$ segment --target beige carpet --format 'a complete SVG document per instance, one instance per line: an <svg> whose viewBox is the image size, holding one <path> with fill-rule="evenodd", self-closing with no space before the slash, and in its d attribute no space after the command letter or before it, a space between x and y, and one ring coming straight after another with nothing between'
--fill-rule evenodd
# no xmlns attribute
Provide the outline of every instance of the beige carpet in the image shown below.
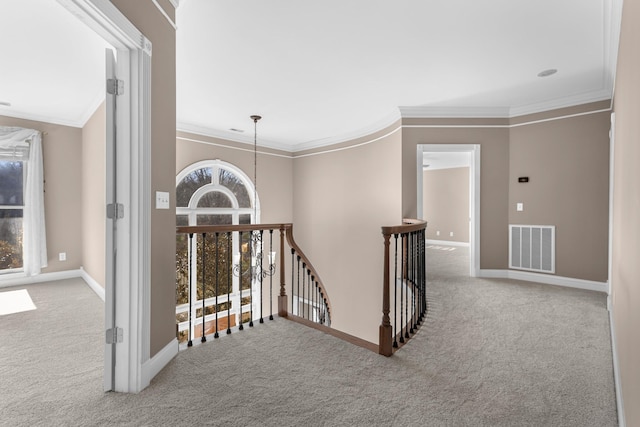
<svg viewBox="0 0 640 427"><path fill-rule="evenodd" d="M101 393L102 335L102 304L85 284L58 282L28 288L37 310L0 317L0 425L69 425L190 426L195 425L264 426L617 426L606 296L599 293L512 281L469 279L466 249L451 251L429 249L429 315L416 337L389 359L281 318L181 352L145 391L137 395Z"/></svg>

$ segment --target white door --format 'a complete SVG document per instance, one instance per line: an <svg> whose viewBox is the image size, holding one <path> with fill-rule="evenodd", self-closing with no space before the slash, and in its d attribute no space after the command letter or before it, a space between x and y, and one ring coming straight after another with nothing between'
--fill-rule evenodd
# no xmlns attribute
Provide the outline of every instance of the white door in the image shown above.
<svg viewBox="0 0 640 427"><path fill-rule="evenodd" d="M111 82L118 82L115 76L116 60L112 50L106 48L106 98L105 102L106 110L106 208L107 218L106 222L105 281L105 332L104 367L104 391L110 391L115 389L115 365L117 333L115 327L115 284L116 238L117 214L113 213L116 199L116 171L115 167L116 143L116 95L112 89Z"/></svg>

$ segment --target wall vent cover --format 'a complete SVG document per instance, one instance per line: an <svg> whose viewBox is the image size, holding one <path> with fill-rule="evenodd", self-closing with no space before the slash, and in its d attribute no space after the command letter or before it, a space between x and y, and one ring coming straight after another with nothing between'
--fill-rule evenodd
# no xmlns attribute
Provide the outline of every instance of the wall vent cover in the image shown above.
<svg viewBox="0 0 640 427"><path fill-rule="evenodd" d="M555 226L525 225L509 225L509 268L523 270L548 273L555 273Z"/></svg>

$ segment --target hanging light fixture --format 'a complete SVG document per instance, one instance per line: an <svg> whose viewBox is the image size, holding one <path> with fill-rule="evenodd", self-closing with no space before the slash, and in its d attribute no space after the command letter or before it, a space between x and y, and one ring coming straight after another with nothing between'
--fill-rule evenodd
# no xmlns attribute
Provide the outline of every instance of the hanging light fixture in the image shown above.
<svg viewBox="0 0 640 427"><path fill-rule="evenodd" d="M260 281L268 276L272 276L275 272L276 268L275 259L276 261L276 252L269 252L267 256L268 260L268 269L262 269L263 252L262 243L262 234L260 230L256 230L251 233L251 239L250 243L252 251L251 264L250 268L252 280ZM254 123L254 195L253 199L254 209L254 213L253 220L254 224L258 224L257 211L257 123L262 117L258 115L249 116ZM247 271L241 273L239 264L241 253L234 255L234 266L233 271L235 276L239 277ZM248 251L248 245L241 244L241 251L244 252Z"/></svg>
<svg viewBox="0 0 640 427"><path fill-rule="evenodd" d="M254 223L257 223L257 123L262 117L258 115L251 115L250 117L254 123Z"/></svg>

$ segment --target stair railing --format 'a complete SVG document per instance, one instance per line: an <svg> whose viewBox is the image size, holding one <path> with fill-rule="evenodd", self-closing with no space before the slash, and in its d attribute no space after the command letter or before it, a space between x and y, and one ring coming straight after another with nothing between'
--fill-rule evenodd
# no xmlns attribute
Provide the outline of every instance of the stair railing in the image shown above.
<svg viewBox="0 0 640 427"><path fill-rule="evenodd" d="M176 263L177 285L177 299L176 314L178 339L190 347L197 336L204 343L209 335L218 338L220 332L231 333L234 326L243 331L245 324L254 327L254 319L263 324L268 307L268 319L273 321L274 296L277 292L277 312L280 317L302 318L307 324L318 324L329 327L331 322L331 306L326 290L315 268L294 240L292 223L277 224L257 224L177 227L177 253ZM291 312L288 311L287 280L290 276ZM274 287L274 279L279 279L279 292ZM289 250L285 252L285 242L289 245ZM279 255L273 250L279 245ZM291 262L286 261L290 252Z"/></svg>
<svg viewBox="0 0 640 427"><path fill-rule="evenodd" d="M408 341L416 332L427 312L426 289L426 257L425 231L427 225L426 221L404 219L402 225L382 227L382 232L384 239L384 252L382 322L379 329L379 354L386 356L392 356L393 352ZM393 240L393 250L390 248ZM393 299L391 296L393 289Z"/></svg>

